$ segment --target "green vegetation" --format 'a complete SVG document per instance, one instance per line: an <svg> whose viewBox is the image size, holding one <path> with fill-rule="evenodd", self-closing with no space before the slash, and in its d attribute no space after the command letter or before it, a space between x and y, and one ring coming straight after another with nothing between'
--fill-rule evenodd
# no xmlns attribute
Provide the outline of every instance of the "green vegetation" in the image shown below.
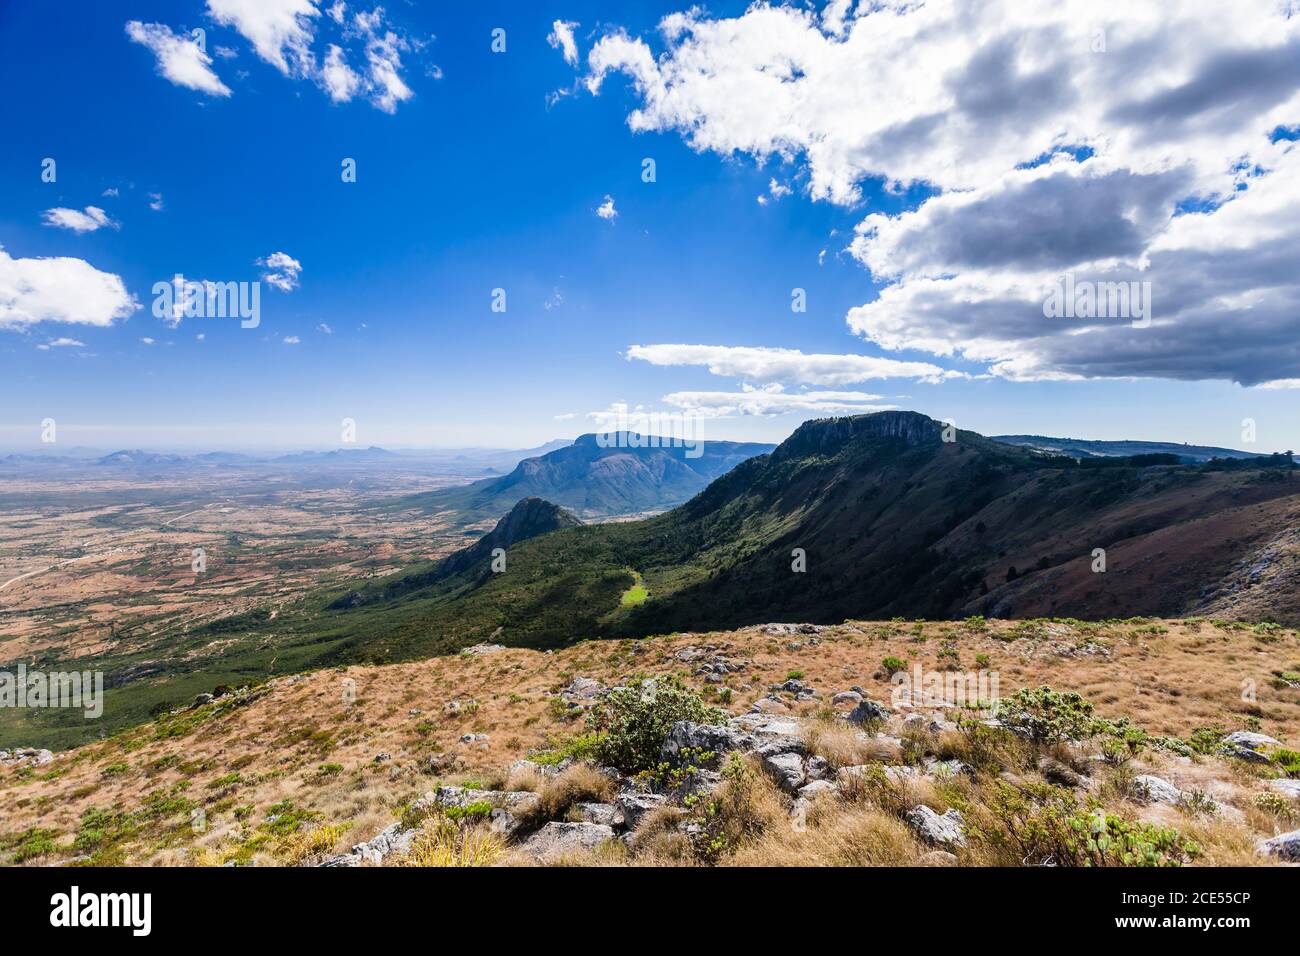
<svg viewBox="0 0 1300 956"><path fill-rule="evenodd" d="M635 583L620 597L620 606L626 608L635 607L645 603L648 597L648 593L642 582L641 574L635 571L631 571Z"/></svg>
<svg viewBox="0 0 1300 956"><path fill-rule="evenodd" d="M727 718L724 711L705 705L698 695L687 688L680 678L675 676L639 681L634 686L613 690L588 713L589 724L597 734L597 754L602 762L631 773L652 769L658 766L661 750L671 728L678 721L720 725Z"/></svg>

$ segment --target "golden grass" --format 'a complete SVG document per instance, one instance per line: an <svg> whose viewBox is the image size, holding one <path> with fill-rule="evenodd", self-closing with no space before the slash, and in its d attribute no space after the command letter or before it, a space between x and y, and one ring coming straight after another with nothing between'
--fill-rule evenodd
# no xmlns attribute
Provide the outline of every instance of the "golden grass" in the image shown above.
<svg viewBox="0 0 1300 956"><path fill-rule="evenodd" d="M412 867L482 867L495 865L506 851L506 842L503 837L483 827L459 824L442 817L432 817L425 820L406 857L401 861L401 865Z"/></svg>

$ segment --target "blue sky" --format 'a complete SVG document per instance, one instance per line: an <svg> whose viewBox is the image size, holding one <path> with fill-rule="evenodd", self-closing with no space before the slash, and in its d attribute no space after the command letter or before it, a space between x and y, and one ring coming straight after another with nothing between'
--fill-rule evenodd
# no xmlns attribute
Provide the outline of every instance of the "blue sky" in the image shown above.
<svg viewBox="0 0 1300 956"><path fill-rule="evenodd" d="M0 154L0 247L15 261L68 257L118 277L142 308L108 324L0 319L0 447L38 446L42 418L58 421L61 442L107 447L197 448L334 447L342 417L355 418L362 444L527 446L593 429L592 414L619 402L661 410L666 395L780 388L786 396L834 389L880 396L864 404L913 408L982 432L1183 440L1240 447L1243 418L1256 420L1260 450L1300 446L1294 389L1255 389L1196 371L1128 380L1020 380L988 373L990 361L926 346L915 335L894 349L874 316L867 335L846 320L889 283L847 248L865 217L925 211L924 199L983 185L950 184L924 169L858 175L855 196L816 195L819 167L794 147L783 157L723 140L716 148L693 139L688 121L660 110L648 130L629 129L628 114L647 103L627 63L609 67L596 96L580 83L596 71L586 57L606 37L644 38L658 56L673 44L655 26L679 4L554 2L447 5L391 3L377 29L400 38L400 77L411 93L388 113L363 92L335 103L310 69L282 71L255 51L256 34L198 1L79 4L75 16L34 0L12 0L0 7L0 74L6 147ZM902 377L829 385L812 377L712 374L706 367L628 359L629 347L667 344L794 349L807 354L878 356L970 375L938 382ZM256 262L280 251L302 265L287 293L263 285L260 327L246 330L232 319L187 318L174 328L152 314L152 285L180 273L194 280L255 281L269 270ZM184 86L162 75L154 51L127 35L128 22L162 25L182 39L198 26L226 96ZM781 440L804 418L820 416L796 402L791 413L709 419L705 437ZM367 37L349 20L364 7L309 18L316 67L336 41L361 72ZM85 232L46 224L47 210L98 208L111 224ZM548 39L557 20L576 23L577 68ZM712 20L743 17L745 4L713 3ZM806 289L807 312L791 312L791 289ZM490 310L493 288L506 289L507 312ZM357 182L341 181L340 163L355 158ZM491 51L493 28L506 30L506 53ZM42 160L57 161L57 181L42 182ZM655 160L656 182L641 181L646 157ZM618 215L596 215L609 196Z"/></svg>

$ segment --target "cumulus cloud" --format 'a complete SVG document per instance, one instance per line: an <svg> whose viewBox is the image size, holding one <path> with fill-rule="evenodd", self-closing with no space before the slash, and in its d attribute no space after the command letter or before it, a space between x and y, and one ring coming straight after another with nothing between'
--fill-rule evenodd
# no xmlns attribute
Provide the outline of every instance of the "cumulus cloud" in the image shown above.
<svg viewBox="0 0 1300 956"><path fill-rule="evenodd" d="M613 197L607 194L600 206L596 209L595 213L598 217L608 221L611 221L617 218L618 214Z"/></svg>
<svg viewBox="0 0 1300 956"><path fill-rule="evenodd" d="M572 66L578 66L579 56L573 31L579 24L575 22L556 20L553 24L552 32L547 36L547 41L551 47L561 50L564 60Z"/></svg>
<svg viewBox="0 0 1300 956"><path fill-rule="evenodd" d="M315 60L310 48L314 35L313 19L320 14L313 0L207 0L208 14L220 25L232 27L250 43L258 56L287 76L308 76L314 71Z"/></svg>
<svg viewBox="0 0 1300 956"><path fill-rule="evenodd" d="M337 102L349 102L362 84L362 77L348 65L343 49L337 45L330 44L322 71L322 82L331 99Z"/></svg>
<svg viewBox="0 0 1300 956"><path fill-rule="evenodd" d="M625 357L660 366L704 366L714 375L730 377L761 384L776 383L840 386L874 380L905 378L931 382L962 375L933 364L853 354L808 354L795 349L778 348L671 344L631 345Z"/></svg>
<svg viewBox="0 0 1300 956"><path fill-rule="evenodd" d="M261 279L276 288L287 293L299 287L299 279L302 269L301 263L283 252L276 252L257 260L255 264L265 267L265 271L261 275Z"/></svg>
<svg viewBox="0 0 1300 956"><path fill-rule="evenodd" d="M1121 377L1217 378L1252 385L1300 378L1300 338L1293 333L1300 293L1300 157L1294 141L1269 135L1300 116L1300 19L1292 2L1245 0L1229 9L1211 0L1015 0L856 4L835 0L819 10L755 4L739 17L712 19L698 8L662 19L656 44L616 29L599 39L589 54L586 88L598 94L614 74L626 75L639 102L627 120L635 131L677 131L695 150L781 160L805 175L811 199L852 206L870 181L894 190L916 185L922 200L895 216L868 211L849 250L881 286L879 298L848 313L850 328L887 350L913 349L984 364L992 373L1014 379ZM1150 282L1150 323L1138 328L1124 317L1048 318L1043 299L1066 274L1077 283Z"/></svg>
<svg viewBox="0 0 1300 956"><path fill-rule="evenodd" d="M78 233L92 232L104 227L118 229L120 225L109 217L102 208L87 205L83 211L61 207L47 209L43 215L43 220L46 225L72 230Z"/></svg>
<svg viewBox="0 0 1300 956"><path fill-rule="evenodd" d="M115 320L127 317L140 307L119 276L98 270L84 260L65 257L41 258L13 258L0 245L0 329L21 329L42 322L57 322L109 327Z"/></svg>
<svg viewBox="0 0 1300 956"><path fill-rule="evenodd" d="M154 53L159 73L174 84L196 90L214 96L230 96L231 91L212 70L212 60L194 39L177 35L166 25L131 21L126 24L126 33L131 40L144 46Z"/></svg>

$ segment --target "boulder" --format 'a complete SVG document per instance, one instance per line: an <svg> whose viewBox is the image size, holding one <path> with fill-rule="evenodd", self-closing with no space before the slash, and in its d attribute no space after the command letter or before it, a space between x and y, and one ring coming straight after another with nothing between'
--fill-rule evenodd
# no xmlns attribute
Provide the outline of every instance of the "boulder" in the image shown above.
<svg viewBox="0 0 1300 956"><path fill-rule="evenodd" d="M808 762L807 773L810 780L826 780L833 777L834 773L828 760L821 756L812 756Z"/></svg>
<svg viewBox="0 0 1300 956"><path fill-rule="evenodd" d="M551 822L545 825L519 847L522 852L543 863L552 863L573 855L593 850L616 837L611 826L586 822L569 823Z"/></svg>
<svg viewBox="0 0 1300 956"><path fill-rule="evenodd" d="M581 802L574 805L575 812L581 817L583 822L612 827L621 826L623 822L623 815L614 805L610 804L591 802Z"/></svg>
<svg viewBox="0 0 1300 956"><path fill-rule="evenodd" d="M940 850L932 850L922 855L918 861L918 865L931 867L954 866L958 864L958 858L953 854L949 852Z"/></svg>
<svg viewBox="0 0 1300 956"><path fill-rule="evenodd" d="M561 694L567 700L580 701L588 701L599 697L605 690L604 685L593 679L579 676L574 678Z"/></svg>
<svg viewBox="0 0 1300 956"><path fill-rule="evenodd" d="M966 841L964 821L959 811L952 808L941 816L925 805L919 804L906 814L907 821L924 841L937 846L965 847Z"/></svg>
<svg viewBox="0 0 1300 956"><path fill-rule="evenodd" d="M1267 782L1268 786L1276 792L1294 799L1300 799L1300 780L1294 779L1275 779Z"/></svg>
<svg viewBox="0 0 1300 956"><path fill-rule="evenodd" d="M1160 777L1152 775L1140 775L1135 778L1134 783L1136 789L1144 798L1150 802L1172 804L1176 805L1182 802L1184 795L1181 790L1169 782Z"/></svg>
<svg viewBox="0 0 1300 956"><path fill-rule="evenodd" d="M1260 841L1257 846L1260 853L1288 862L1300 862L1300 830L1295 830L1270 839Z"/></svg>
<svg viewBox="0 0 1300 956"><path fill-rule="evenodd" d="M831 702L833 706L846 706L855 707L863 701L863 695L851 690L837 693L832 697Z"/></svg>
<svg viewBox="0 0 1300 956"><path fill-rule="evenodd" d="M804 770L802 757L795 753L779 753L763 758L763 767L786 793L794 793L800 789L806 781L806 775Z"/></svg>
<svg viewBox="0 0 1300 956"><path fill-rule="evenodd" d="M700 724L687 721L678 721L670 730L661 749L661 759L670 762L676 762L683 750L701 750L722 753L738 750L745 751L753 749L755 742L753 735L737 727Z"/></svg>
<svg viewBox="0 0 1300 956"><path fill-rule="evenodd" d="M1262 748L1272 746L1280 746L1281 742L1267 735L1244 731L1238 731L1223 737L1221 753L1251 762L1265 764L1272 762Z"/></svg>
<svg viewBox="0 0 1300 956"><path fill-rule="evenodd" d="M437 792L416 802L412 809L422 809L435 805L444 809L462 808L477 804L485 803L493 807L487 820L491 829L507 836L515 834L521 826L520 817L534 809L541 800L537 794L526 791L487 791L455 787L440 787Z"/></svg>
<svg viewBox="0 0 1300 956"><path fill-rule="evenodd" d="M889 710L875 700L863 699L847 716L848 721L858 724L864 724L873 721L878 721L887 719L889 715Z"/></svg>
<svg viewBox="0 0 1300 956"><path fill-rule="evenodd" d="M819 796L830 793L834 793L838 790L835 785L829 781L824 779L818 779L810 782L799 788L798 793L799 798L807 800L812 800Z"/></svg>
<svg viewBox="0 0 1300 956"><path fill-rule="evenodd" d="M663 795L629 790L619 794L615 802L616 807L623 817L624 823L628 829L635 829L646 814L666 804L667 798Z"/></svg>

